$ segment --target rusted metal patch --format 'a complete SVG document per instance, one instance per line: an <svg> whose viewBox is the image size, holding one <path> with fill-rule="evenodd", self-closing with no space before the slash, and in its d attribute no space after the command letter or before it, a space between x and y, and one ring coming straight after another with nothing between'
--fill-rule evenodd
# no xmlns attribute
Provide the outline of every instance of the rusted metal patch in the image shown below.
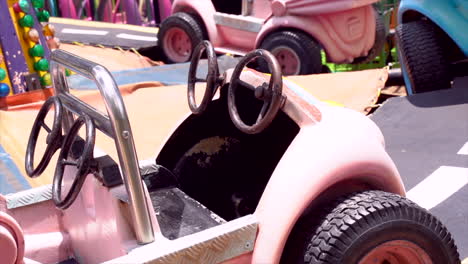
<svg viewBox="0 0 468 264"><path fill-rule="evenodd" d="M212 157L224 152L229 152L230 148L234 145L240 144L240 140L230 137L223 137L218 136L214 137L207 138L202 140L198 143L184 155L187 158L195 158L198 166L202 168L209 168L212 161Z"/></svg>

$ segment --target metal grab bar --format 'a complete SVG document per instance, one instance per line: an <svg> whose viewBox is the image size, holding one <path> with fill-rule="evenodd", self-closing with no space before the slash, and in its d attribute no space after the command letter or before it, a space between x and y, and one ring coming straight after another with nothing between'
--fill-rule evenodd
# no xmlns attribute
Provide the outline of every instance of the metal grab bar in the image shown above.
<svg viewBox="0 0 468 264"><path fill-rule="evenodd" d="M143 244L154 242L154 231L152 226L144 192L132 133L124 103L122 97L112 76L107 69L98 64L61 50L55 50L51 53L50 62L50 68L55 94L61 98L64 106L71 111L65 110L64 127L67 132L72 125L73 119L72 112L79 114L85 113L92 117L98 128L106 134L114 139L119 159L120 166L123 174L123 178L130 201L130 207L134 225L133 226L138 243ZM93 80L96 84L104 100L108 116L103 115L95 109L74 96L70 94L65 75L65 67L87 78Z"/></svg>

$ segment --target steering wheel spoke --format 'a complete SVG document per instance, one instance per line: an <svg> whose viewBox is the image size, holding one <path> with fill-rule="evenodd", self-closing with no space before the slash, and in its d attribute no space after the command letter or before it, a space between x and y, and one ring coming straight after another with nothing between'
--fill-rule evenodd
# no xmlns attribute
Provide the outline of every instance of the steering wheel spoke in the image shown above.
<svg viewBox="0 0 468 264"><path fill-rule="evenodd" d="M44 171L54 154L60 147L62 143L62 122L63 110L61 102L59 98L55 96L47 98L37 115L30 134L27 147L25 161L25 169L28 176L34 178L40 175ZM34 155L39 134L42 127L47 131L46 142L47 146L43 155L37 166L34 169ZM53 106L54 108L54 119L51 129L45 122L45 118Z"/></svg>
<svg viewBox="0 0 468 264"><path fill-rule="evenodd" d="M236 66L232 74L229 86L228 95L228 108L230 116L235 126L244 133L251 134L256 134L262 132L274 119L281 106L282 98L282 80L281 69L275 57L269 52L265 50L256 50L247 54ZM264 102L254 125L246 125L241 119L236 106L236 94L235 92L239 85L243 86L254 91L255 97ZM268 82L263 83L262 85L257 87L246 82L240 79L240 76L244 68L252 61L258 58L263 58L268 64L272 72Z"/></svg>
<svg viewBox="0 0 468 264"><path fill-rule="evenodd" d="M215 91L219 83L218 81L220 77L217 62L216 55L213 47L209 41L203 41L197 46L193 52L190 65L188 79L188 94L187 92L189 106L193 114L200 114L204 112L211 101L215 93ZM206 51L208 59L208 73L206 79L196 77L196 75L199 62L204 51ZM204 95L201 104L197 105L195 97L195 86L196 82L206 82L206 87Z"/></svg>
<svg viewBox="0 0 468 264"><path fill-rule="evenodd" d="M90 117L86 115L83 115L78 118L75 121L64 140L62 148L59 155L53 181L52 190L52 198L57 208L66 209L73 203L81 189L88 174L93 172L92 163L93 165L93 153L95 142L95 127L93 122ZM86 132L86 136L82 151L77 160L69 160L72 150L73 144L78 136L80 128L85 124ZM63 197L62 192L62 186L66 165L75 166L77 169L71 185L68 192Z"/></svg>
<svg viewBox="0 0 468 264"><path fill-rule="evenodd" d="M257 118L256 123L260 122L265 116L268 110L270 103L269 105L269 101L265 101L263 104L259 114Z"/></svg>
<svg viewBox="0 0 468 264"><path fill-rule="evenodd" d="M53 132L52 131L51 127L50 129L49 127L43 120L40 125L42 126L40 127L42 127L49 133Z"/></svg>
<svg viewBox="0 0 468 264"><path fill-rule="evenodd" d="M240 85L244 87L249 89L250 90L255 91L256 89L256 87L240 79L238 79L234 81L237 82L237 85Z"/></svg>

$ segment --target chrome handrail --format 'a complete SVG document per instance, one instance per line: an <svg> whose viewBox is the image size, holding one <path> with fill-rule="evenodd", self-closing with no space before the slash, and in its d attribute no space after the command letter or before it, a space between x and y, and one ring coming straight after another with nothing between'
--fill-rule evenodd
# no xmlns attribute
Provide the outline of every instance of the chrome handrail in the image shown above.
<svg viewBox="0 0 468 264"><path fill-rule="evenodd" d="M129 197L134 230L138 243L143 244L154 242L154 233L142 183L137 156L132 133L123 99L115 82L111 74L105 67L62 50L55 50L51 53L50 62L50 68L55 94L61 99L63 104L69 111L65 111L64 127L67 132L72 125L73 119L72 112L79 114L85 113L91 116L97 127L106 134L114 139L123 176L123 180ZM87 104L76 97L70 94L65 75L65 67L95 82L104 100L107 112L107 116Z"/></svg>

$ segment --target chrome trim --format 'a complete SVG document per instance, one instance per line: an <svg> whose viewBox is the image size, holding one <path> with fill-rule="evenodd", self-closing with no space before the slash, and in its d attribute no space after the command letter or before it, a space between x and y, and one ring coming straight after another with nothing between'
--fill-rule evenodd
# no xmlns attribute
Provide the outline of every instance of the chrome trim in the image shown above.
<svg viewBox="0 0 468 264"><path fill-rule="evenodd" d="M86 114L92 118L94 123L97 128L108 136L114 139L114 132L109 119L105 114L101 113L97 110L89 105L85 103L71 94L66 94L66 95L62 93L57 95L61 100L63 106L75 114L79 115Z"/></svg>
<svg viewBox="0 0 468 264"><path fill-rule="evenodd" d="M7 207L7 209L12 209L30 205L50 200L52 199L52 185L47 185L22 191L15 193L5 195Z"/></svg>
<svg viewBox="0 0 468 264"><path fill-rule="evenodd" d="M242 16L248 16L252 15L253 7L253 0L242 0Z"/></svg>
<svg viewBox="0 0 468 264"><path fill-rule="evenodd" d="M67 132L73 123L73 115L71 112L78 114L86 113L92 117L98 127L106 134L114 139L119 159L120 167L123 174L123 178L130 201L130 205L133 221L133 226L138 243L143 244L154 242L154 233L147 204L140 174L138 161L132 133L124 103L119 90L112 76L108 70L100 65L62 50L56 50L51 53L50 62L50 68L55 94L61 98L67 111L65 113L64 127ZM104 100L108 116L106 116L74 96L70 94L65 75L65 67L95 82Z"/></svg>
<svg viewBox="0 0 468 264"><path fill-rule="evenodd" d="M216 25L224 26L229 27L240 30L257 33L261 31L264 21L265 20L257 18L248 16L234 15L216 12L213 16Z"/></svg>
<svg viewBox="0 0 468 264"><path fill-rule="evenodd" d="M143 176L147 174L154 173L158 172L159 169L155 161L156 159L157 158L152 158L154 159L142 160L139 162L140 166L140 172Z"/></svg>
<svg viewBox="0 0 468 264"><path fill-rule="evenodd" d="M258 231L258 219L253 215L248 215L217 226L174 240L163 240L140 247L134 249L126 255L105 262L102 264L111 264L130 263L135 264L139 263L152 264L182 263L201 264L213 264L220 263L253 251Z"/></svg>

